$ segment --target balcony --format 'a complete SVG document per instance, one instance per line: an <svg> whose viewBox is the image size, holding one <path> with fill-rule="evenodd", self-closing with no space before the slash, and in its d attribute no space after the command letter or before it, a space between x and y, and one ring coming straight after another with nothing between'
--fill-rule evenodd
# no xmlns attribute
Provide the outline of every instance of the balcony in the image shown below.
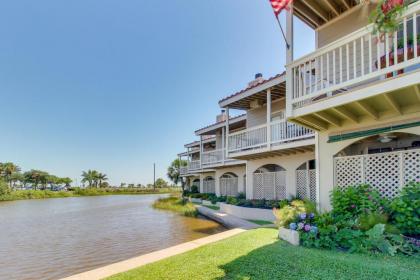
<svg viewBox="0 0 420 280"><path fill-rule="evenodd" d="M287 145L287 148L299 146L299 140L312 139L314 136L314 132L307 128L282 120L255 127L245 130L230 134L228 142L228 149L229 155L232 155L250 152L255 153L253 152L281 149L283 144L293 144L291 145ZM270 142L266 140L270 138Z"/></svg>
<svg viewBox="0 0 420 280"><path fill-rule="evenodd" d="M287 98L287 117L318 130L324 129L330 125L338 126L342 120L354 118L352 121L358 122L359 115L357 111L361 109L361 113L377 119L385 108L378 105L378 110L375 111L375 105L383 100L371 100L357 104L355 112L347 113L352 108L345 108L336 112L321 112L330 108L341 106L389 92L391 96L384 96L383 103L389 104L389 109L404 114L404 107L412 104L406 104L404 98L393 92L402 88L413 86L411 92L418 95L415 100L420 101L418 90L420 54L420 37L418 37L420 29L418 13L420 9L420 2L412 3L401 19L399 31L394 34L386 34L383 38L372 33L373 25L365 27L315 51L310 54L287 65ZM317 115L309 115L317 112L321 113Z"/></svg>
<svg viewBox="0 0 420 280"><path fill-rule="evenodd" d="M200 160L192 160L194 161L189 161L187 165L188 169L189 172L194 171L196 171L200 169L201 168L201 164Z"/></svg>

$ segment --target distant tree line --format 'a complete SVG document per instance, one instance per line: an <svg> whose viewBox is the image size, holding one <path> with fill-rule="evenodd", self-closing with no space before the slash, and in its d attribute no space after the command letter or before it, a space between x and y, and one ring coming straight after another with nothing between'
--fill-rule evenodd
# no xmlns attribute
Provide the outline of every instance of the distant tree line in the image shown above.
<svg viewBox="0 0 420 280"><path fill-rule="evenodd" d="M29 186L36 190L39 189L44 189L53 188L53 186L59 186L57 185L68 187L71 185L72 181L69 177L60 177L50 174L47 172L33 169L29 171L22 172L20 167L10 161L5 163L0 163L0 179L7 183L10 189L15 189L18 185L25 188Z"/></svg>

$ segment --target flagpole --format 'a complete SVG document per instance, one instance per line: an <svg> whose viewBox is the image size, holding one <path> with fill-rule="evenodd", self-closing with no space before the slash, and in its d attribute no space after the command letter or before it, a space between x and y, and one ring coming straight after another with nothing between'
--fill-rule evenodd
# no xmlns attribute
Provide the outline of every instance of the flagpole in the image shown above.
<svg viewBox="0 0 420 280"><path fill-rule="evenodd" d="M279 19L278 16L279 15L274 14L275 17L277 21L279 26L285 42L286 44L287 49L290 49L290 46L287 40L284 32Z"/></svg>

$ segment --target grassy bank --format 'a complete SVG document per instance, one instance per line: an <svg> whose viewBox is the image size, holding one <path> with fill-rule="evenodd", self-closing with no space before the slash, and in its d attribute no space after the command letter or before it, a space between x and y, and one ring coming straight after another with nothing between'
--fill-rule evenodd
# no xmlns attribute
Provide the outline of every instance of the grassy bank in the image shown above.
<svg viewBox="0 0 420 280"><path fill-rule="evenodd" d="M142 279L142 280L153 279L199 279L203 280L218 279L329 279L346 279L353 280L364 279L368 280L373 279L420 279L420 263L418 259L403 257L375 256L352 254L333 251L326 251L292 246L278 240L276 236L278 231L274 229L256 229L213 244L207 245L192 251L141 267L131 271L111 277L112 280Z"/></svg>
<svg viewBox="0 0 420 280"><path fill-rule="evenodd" d="M153 207L157 209L166 210L167 210L179 213L186 216L193 217L197 216L197 211L195 207L192 203L185 201L184 200L180 198L175 196L170 196L172 197L158 199L158 200L154 202Z"/></svg>
<svg viewBox="0 0 420 280"><path fill-rule="evenodd" d="M89 188L91 189L76 189L69 191L61 191L39 190L23 190L13 191L6 194L0 195L0 201L11 201L18 200L35 199L58 198L70 197L85 196L91 196L114 195L131 195L154 194L160 194L177 192L177 190L169 188L152 190L154 189L123 188L119 189L108 188L100 189Z"/></svg>

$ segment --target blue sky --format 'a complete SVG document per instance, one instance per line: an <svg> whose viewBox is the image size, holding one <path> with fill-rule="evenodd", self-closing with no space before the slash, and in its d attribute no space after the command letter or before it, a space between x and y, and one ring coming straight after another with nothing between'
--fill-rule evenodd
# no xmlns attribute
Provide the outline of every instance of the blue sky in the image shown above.
<svg viewBox="0 0 420 280"><path fill-rule="evenodd" d="M13 161L25 170L35 168L75 179L80 177L82 170L95 169L107 173L112 183L149 183L153 177L153 162L157 163L157 175L165 178L166 168L186 142L195 140L193 131L214 121L220 110L217 104L218 100L243 88L258 71L267 77L284 71L285 47L268 1L260 0L209 0L205 1L185 0L160 1L142 0L76 0L68 1L46 0L14 0L0 2L0 97L1 113L0 161ZM314 45L314 33L302 23L296 22L296 57L311 51Z"/></svg>

